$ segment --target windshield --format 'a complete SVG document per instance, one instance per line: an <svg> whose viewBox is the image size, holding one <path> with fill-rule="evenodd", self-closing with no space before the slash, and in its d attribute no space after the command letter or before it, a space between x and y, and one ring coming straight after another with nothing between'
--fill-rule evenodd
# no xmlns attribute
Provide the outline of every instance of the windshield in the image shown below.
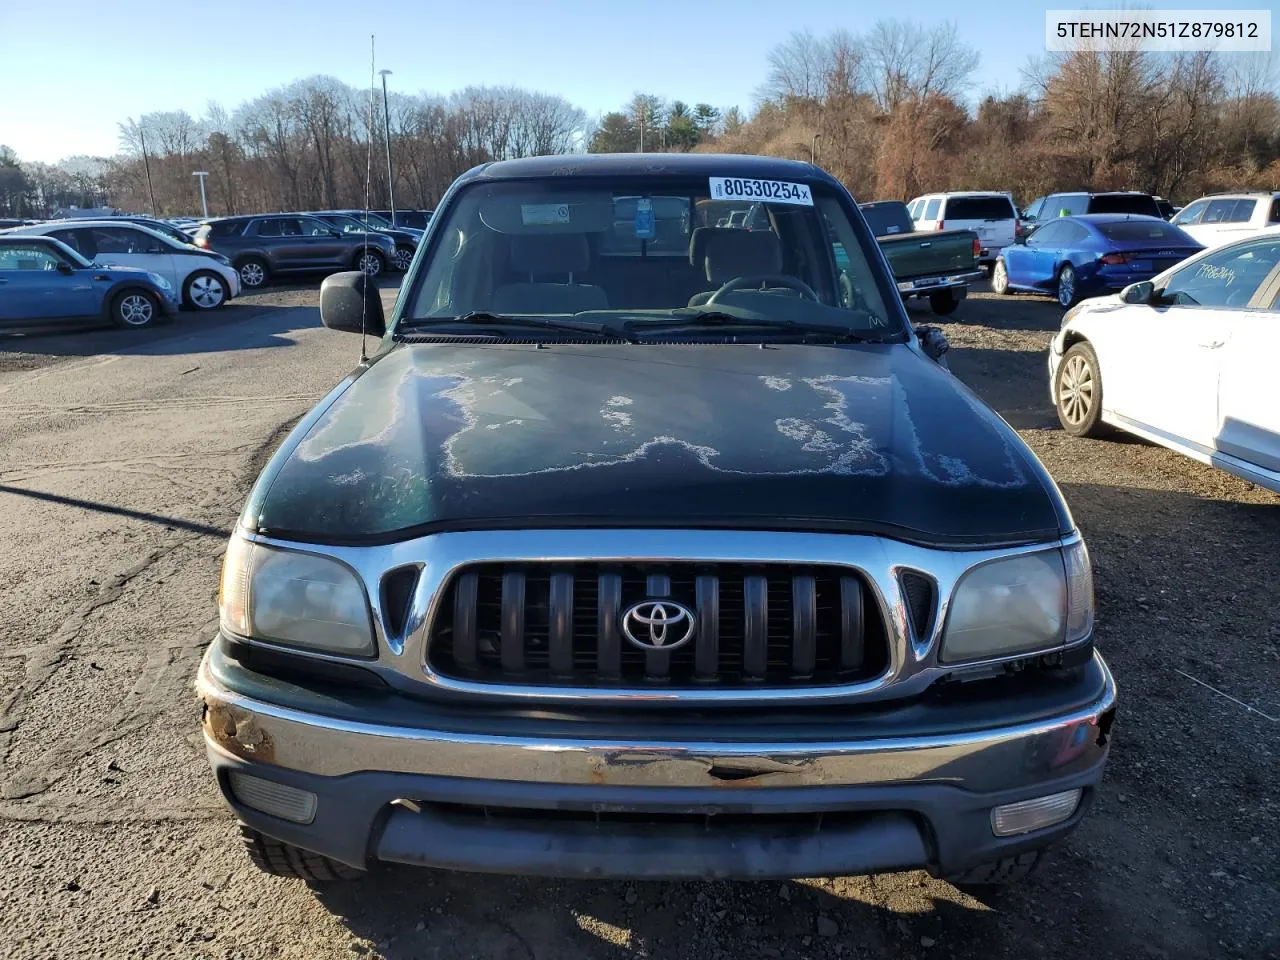
<svg viewBox="0 0 1280 960"><path fill-rule="evenodd" d="M776 199L712 199L706 177L696 181L651 177L630 183L570 178L489 182L469 186L444 210L437 211L436 237L424 269L406 300L402 321L454 317L472 313L561 317L588 313L598 323L668 321L701 310L723 312L744 320L822 323L855 332L898 333L904 330L900 314L885 307L892 288L881 289L865 251L872 241L835 191L824 185L777 184ZM726 181L740 194L757 181Z"/></svg>
<svg viewBox="0 0 1280 960"><path fill-rule="evenodd" d="M366 213L359 214L369 226L379 229L394 229L393 225L386 219L371 211Z"/></svg>

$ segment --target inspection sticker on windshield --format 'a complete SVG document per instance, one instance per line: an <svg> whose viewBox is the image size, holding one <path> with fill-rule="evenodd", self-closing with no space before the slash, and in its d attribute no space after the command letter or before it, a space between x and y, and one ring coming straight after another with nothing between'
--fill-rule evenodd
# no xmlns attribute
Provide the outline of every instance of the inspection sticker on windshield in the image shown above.
<svg viewBox="0 0 1280 960"><path fill-rule="evenodd" d="M522 204L521 209L523 225L528 226L537 225L568 224L570 221L569 204Z"/></svg>
<svg viewBox="0 0 1280 960"><path fill-rule="evenodd" d="M813 202L810 189L807 185L780 181L739 178L711 177L709 181L710 197L714 200L756 200L768 202L812 206Z"/></svg>

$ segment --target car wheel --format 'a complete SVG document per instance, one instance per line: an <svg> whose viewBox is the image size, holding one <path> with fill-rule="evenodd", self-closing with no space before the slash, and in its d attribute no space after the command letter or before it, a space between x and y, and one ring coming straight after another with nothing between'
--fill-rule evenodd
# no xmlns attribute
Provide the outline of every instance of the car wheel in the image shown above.
<svg viewBox="0 0 1280 960"><path fill-rule="evenodd" d="M238 263L237 267L243 287L250 289L260 288L266 284L269 274L267 264L259 258L249 258Z"/></svg>
<svg viewBox="0 0 1280 960"><path fill-rule="evenodd" d="M125 291L117 295L112 303L112 319L118 326L130 329L141 329L153 325L161 314L159 303L153 295L147 292L135 289Z"/></svg>
<svg viewBox="0 0 1280 960"><path fill-rule="evenodd" d="M1003 259L999 259L993 264L991 279L991 285L993 292L999 295L1008 295L1010 292L1006 265Z"/></svg>
<svg viewBox="0 0 1280 960"><path fill-rule="evenodd" d="M1058 276L1057 289L1057 298L1059 305L1065 309L1070 309L1077 301L1077 279L1073 268L1070 264L1066 264L1061 269Z"/></svg>
<svg viewBox="0 0 1280 960"><path fill-rule="evenodd" d="M299 878L319 885L362 878L366 872L324 856L310 852L267 836L241 822L240 830L246 851L254 865L264 872L279 876Z"/></svg>
<svg viewBox="0 0 1280 960"><path fill-rule="evenodd" d="M407 272L412 262L414 255L414 250L405 246L397 246L395 251L392 262L395 269L400 272Z"/></svg>
<svg viewBox="0 0 1280 960"><path fill-rule="evenodd" d="M222 278L209 271L200 271L193 274L187 279L184 291L184 300L189 307L200 310L211 310L222 306L228 298L228 291Z"/></svg>
<svg viewBox="0 0 1280 960"><path fill-rule="evenodd" d="M949 290L930 294L929 300L932 311L936 314L941 315L948 315L954 312L957 308L960 302Z"/></svg>
<svg viewBox="0 0 1280 960"><path fill-rule="evenodd" d="M356 269L360 270L368 277L377 277L382 273L385 267L385 262L381 254L375 251L369 250L358 254L355 264Z"/></svg>
<svg viewBox="0 0 1280 960"><path fill-rule="evenodd" d="M1055 405L1062 428L1071 435L1083 437L1095 437L1106 431L1101 421L1103 388L1097 356L1090 344L1082 341L1069 348L1059 366L1054 387Z"/></svg>

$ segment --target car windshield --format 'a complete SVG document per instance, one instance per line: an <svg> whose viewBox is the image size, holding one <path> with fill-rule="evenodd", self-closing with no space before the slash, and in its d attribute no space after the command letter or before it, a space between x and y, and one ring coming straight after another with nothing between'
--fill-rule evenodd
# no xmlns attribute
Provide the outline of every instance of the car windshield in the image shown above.
<svg viewBox="0 0 1280 960"><path fill-rule="evenodd" d="M447 208L436 212L435 238L424 269L406 300L401 322L456 317L474 313L521 316L591 315L592 321L643 328L645 321L665 322L710 311L747 321L821 324L880 335L903 333L901 314L885 307L893 290L871 269L866 252L873 240L835 189L824 185L715 180L721 192L713 199L709 181L650 177L624 183L588 178L482 182L466 187ZM770 200L726 198L724 182L731 197L767 187Z"/></svg>
<svg viewBox="0 0 1280 960"><path fill-rule="evenodd" d="M366 226L358 220L353 217L342 215L330 215L322 218L327 222L336 227L344 234L351 233L363 233L367 232Z"/></svg>
<svg viewBox="0 0 1280 960"><path fill-rule="evenodd" d="M393 225L386 219L371 211L367 212L362 212L357 219L363 219L369 226L379 229L394 229Z"/></svg>
<svg viewBox="0 0 1280 960"><path fill-rule="evenodd" d="M1097 224L1097 229L1110 241L1149 241L1159 244L1175 244L1193 246L1199 246L1198 242L1176 226L1163 221L1135 219Z"/></svg>

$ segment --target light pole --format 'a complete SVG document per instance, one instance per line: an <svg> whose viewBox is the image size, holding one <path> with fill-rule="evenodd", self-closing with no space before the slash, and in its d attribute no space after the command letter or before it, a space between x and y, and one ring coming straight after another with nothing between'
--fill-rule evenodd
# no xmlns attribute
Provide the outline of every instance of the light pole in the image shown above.
<svg viewBox="0 0 1280 960"><path fill-rule="evenodd" d="M811 139L811 164L816 165L816 147L817 141L821 138L821 134L814 134Z"/></svg>
<svg viewBox="0 0 1280 960"><path fill-rule="evenodd" d="M202 216L208 219L208 212L205 185L205 178L210 174L206 171L199 171L192 174L199 178L202 207Z"/></svg>
<svg viewBox="0 0 1280 960"><path fill-rule="evenodd" d="M382 83L384 106L384 130L386 142L389 201L392 225L395 225L394 177L392 164L387 87L387 76L393 72L388 69L378 71L382 78Z"/></svg>
<svg viewBox="0 0 1280 960"><path fill-rule="evenodd" d="M137 127L141 149L144 161L144 166L152 214L153 218L158 218L158 214L155 199L149 162L149 157L145 141L145 133L140 122Z"/></svg>

